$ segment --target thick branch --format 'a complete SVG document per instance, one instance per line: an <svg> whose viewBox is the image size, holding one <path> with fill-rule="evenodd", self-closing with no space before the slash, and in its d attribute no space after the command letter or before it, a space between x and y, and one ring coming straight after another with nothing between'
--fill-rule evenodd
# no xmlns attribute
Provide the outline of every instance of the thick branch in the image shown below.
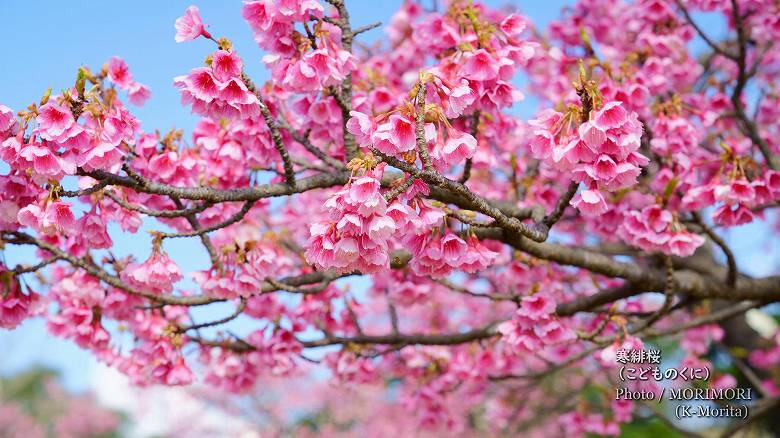
<svg viewBox="0 0 780 438"><path fill-rule="evenodd" d="M664 272L650 267L641 267L636 264L617 261L605 255L578 248L557 244L535 242L520 235L495 228L482 228L474 231L480 238L489 238L505 242L518 249L539 258L566 265L579 267L608 277L623 278L641 288L651 291L663 291L666 285ZM713 278L688 270L681 270L674 273L675 290L694 298L720 298L730 300L747 300L776 301L780 300L780 276L773 276L760 279L752 279L744 276L738 277L735 286L729 286Z"/></svg>
<svg viewBox="0 0 780 438"><path fill-rule="evenodd" d="M427 85L424 83L420 83L418 92L416 98L416 116L415 120L416 124L415 131L417 151L420 156L421 161L425 170L432 173L434 171L433 167L427 146L427 142L425 136L425 102L427 89Z"/></svg>

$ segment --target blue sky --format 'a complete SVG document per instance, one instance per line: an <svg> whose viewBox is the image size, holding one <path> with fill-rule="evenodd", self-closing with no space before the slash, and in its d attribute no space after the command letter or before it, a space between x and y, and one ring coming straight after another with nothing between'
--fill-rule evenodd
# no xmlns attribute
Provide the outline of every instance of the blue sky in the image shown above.
<svg viewBox="0 0 780 438"><path fill-rule="evenodd" d="M213 49L211 42L203 40L178 44L174 42L174 20L192 3L179 1L96 2L81 0L66 1L38 1L34 5L21 1L0 1L0 14L3 18L0 35L6 50L4 65L0 72L0 103L18 110L37 100L49 86L56 90L72 85L79 64L96 70L112 56L120 56L126 60L136 80L152 88L152 99L143 107L134 111L146 131L167 130L174 127L191 131L197 118L179 104L179 95L172 85L172 78L198 66ZM45 330L43 320L26 321L19 331L0 331L0 375L28 368L32 364L44 364L62 371L70 388L80 389L86 386L95 363L91 356L69 342L52 337ZM268 78L260 61L262 53L252 39L250 30L240 15L241 2L196 2L212 35L229 37L245 62L247 71L260 83ZM746 270L757 274L776 269L777 249L771 250L762 226L750 225L730 233L730 239ZM364 1L348 0L353 26L359 26L380 20L385 23L400 4L400 0ZM541 28L558 15L561 7L572 2L563 0L521 1L487 0L493 6L507 5L518 8ZM208 260L196 239L182 239L166 244L166 249L185 272L204 268ZM132 253L143 259L148 253L149 239L145 229L159 229L159 225L146 224L136 237L115 237L115 250L119 255ZM6 255L10 264L26 259L31 252L11 248ZM384 34L380 28L360 36L366 43L382 38ZM516 111L522 114L529 114L534 104L528 101L520 104ZM231 311L224 307L206 311L220 315ZM750 251L755 248L762 248L759 254ZM204 320L210 315L200 312Z"/></svg>

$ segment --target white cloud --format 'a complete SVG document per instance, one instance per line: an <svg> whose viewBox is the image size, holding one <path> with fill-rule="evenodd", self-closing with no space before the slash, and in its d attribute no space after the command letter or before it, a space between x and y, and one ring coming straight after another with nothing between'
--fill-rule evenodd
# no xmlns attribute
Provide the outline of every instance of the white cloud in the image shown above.
<svg viewBox="0 0 780 438"><path fill-rule="evenodd" d="M157 386L142 388L132 386L126 377L117 371L101 364L92 375L91 387L99 403L109 408L125 413L128 417L126 428L123 433L130 438L147 438L163 436L196 438L219 437L254 438L261 437L255 426L245 420L230 413L191 394L186 388Z"/></svg>

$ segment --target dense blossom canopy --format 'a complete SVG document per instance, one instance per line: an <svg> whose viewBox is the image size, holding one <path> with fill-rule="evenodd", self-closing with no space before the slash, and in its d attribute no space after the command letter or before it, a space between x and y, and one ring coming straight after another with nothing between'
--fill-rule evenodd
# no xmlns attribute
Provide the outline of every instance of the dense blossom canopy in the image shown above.
<svg viewBox="0 0 780 438"><path fill-rule="evenodd" d="M780 334L754 332L743 313L780 300L780 277L753 278L742 273L743 263L720 236L746 223L759 223L771 244L778 244L780 187L780 6L775 0L580 0L546 30L534 27L527 17L467 0L450 0L435 9L407 0L386 26L386 40L367 48L360 35L378 25L352 26L344 0L245 1L240 11L261 49L271 80L259 85L246 74L242 55L191 5L175 23L175 40L209 42L207 60L172 80L185 106L201 118L191 135L145 131L132 109L152 96L119 56L97 69L80 66L73 86L16 111L0 104L0 158L7 164L0 178L0 241L4 251L34 246L38 260L30 265L0 266L0 327L12 330L28 318L45 318L51 334L71 340L140 385L187 385L197 380L231 394L263 393L266 383L310 377L311 406L321 433L497 435L525 432L545 436L618 435L622 424L664 413L639 401L615 399L617 350L659 346L682 367L706 367L714 374L704 384L714 388L753 386L756 417L779 409ZM166 241L189 238L211 258L208 269L187 273L165 252ZM136 233L145 221L154 225L148 257L116 257L111 250L116 233ZM524 76L540 108L529 121L517 117L512 107L525 96L516 83ZM230 302L236 310L216 320L192 321L190 307ZM702 10L724 20L729 32L721 41L696 22ZM621 383L633 390L661 392L659 381ZM236 333L228 328L235 318L251 320L254 332ZM692 384L679 379L666 384L679 387ZM257 427L290 427L268 422Z"/></svg>

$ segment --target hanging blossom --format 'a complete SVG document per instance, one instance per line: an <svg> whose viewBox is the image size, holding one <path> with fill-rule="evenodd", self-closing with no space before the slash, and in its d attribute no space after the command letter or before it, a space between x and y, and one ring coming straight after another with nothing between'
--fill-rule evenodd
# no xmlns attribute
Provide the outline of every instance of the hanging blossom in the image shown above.
<svg viewBox="0 0 780 438"><path fill-rule="evenodd" d="M213 37L206 31L200 13L199 8L193 5L186 8L184 15L175 20L174 26L176 30L175 41L177 42L181 42L193 40L201 36L210 39Z"/></svg>
<svg viewBox="0 0 780 438"><path fill-rule="evenodd" d="M498 326L498 330L502 335L504 341L518 351L537 351L545 346L570 342L576 340L576 335L569 327L565 325L554 315L556 304L554 300L550 295L543 292L539 292L523 298L521 304L510 321L504 322Z"/></svg>
<svg viewBox="0 0 780 438"><path fill-rule="evenodd" d="M361 384L368 384L375 383L379 377L375 364L370 359L356 356L353 352L341 351L327 354L324 360L325 364L331 369L333 373L340 381Z"/></svg>
<svg viewBox="0 0 780 438"><path fill-rule="evenodd" d="M174 78L174 85L180 89L183 103L191 106L194 113L216 119L224 118L229 119L243 119L259 115L260 102L256 95L249 90L241 77L243 66L243 62L235 52L230 50L216 50L207 61L207 66L194 69L187 75Z"/></svg>
<svg viewBox="0 0 780 438"><path fill-rule="evenodd" d="M28 289L27 293L24 293L16 275L7 269L4 264L0 263L0 327L6 329L14 329L26 319L31 316L38 314L43 310L41 297Z"/></svg>
<svg viewBox="0 0 780 438"><path fill-rule="evenodd" d="M71 209L72 204L58 200L53 200L45 199L42 203L34 204L30 204L19 211L17 217L20 224L28 227L42 234L51 234L70 233L75 232L77 223L74 215Z"/></svg>
<svg viewBox="0 0 780 438"><path fill-rule="evenodd" d="M105 298L105 291L98 279L82 271L70 271L62 269L56 269L52 275L57 281L50 291L50 296L57 305L57 312L48 317L47 326L54 335L68 339L72 339L75 343L83 348L90 349L101 355L109 354L110 334L103 325L102 309Z"/></svg>
<svg viewBox="0 0 780 438"><path fill-rule="evenodd" d="M532 151L535 157L544 160L558 169L570 172L574 181L586 184L587 189L576 194L570 203L585 216L597 216L606 212L608 207L602 192L607 191L612 192L635 185L642 166L649 162L647 158L638 152L642 130L642 126L638 119L638 115L625 109L622 102L611 101L604 103L601 109L590 114L588 120L577 126L575 120L579 112L571 111L565 114L551 110L545 111L536 119L529 122L533 129Z"/></svg>
<svg viewBox="0 0 780 438"><path fill-rule="evenodd" d="M269 52L262 60L271 70L271 77L279 88L286 91L303 92L319 91L326 87L337 85L346 78L348 74L357 69L354 55L342 47L341 36L341 29L337 26L321 20L324 15L324 10L318 2L313 0L293 0L280 3L268 0L245 2L242 14L252 29L258 45ZM312 19L317 20L313 26L311 39L295 29L295 23L308 22Z"/></svg>
<svg viewBox="0 0 780 438"><path fill-rule="evenodd" d="M205 292L215 297L225 298L250 297L262 289L263 282L270 277L274 278L290 275L294 272L294 261L276 245L266 239L232 243L223 247L237 248L236 252L226 252L220 258L222 269L213 269L194 272L192 276Z"/></svg>
<svg viewBox="0 0 780 438"><path fill-rule="evenodd" d="M329 221L314 223L310 229L310 237L306 244L306 259L320 269L333 269L339 272L349 272L356 270L369 273L387 269L389 265L389 248L388 241L396 231L396 223L387 213L387 202L380 191L381 179L385 165L381 164L362 176L353 177L348 184L328 198L323 207L328 211Z"/></svg>
<svg viewBox="0 0 780 438"><path fill-rule="evenodd" d="M465 240L448 230L443 234L436 231L427 230L420 234L411 235L404 240L411 250L414 256L410 264L415 274L423 276L427 275L436 279L445 277L455 270L471 273L476 273L489 267L496 260L498 253L490 249L483 244L472 234Z"/></svg>
<svg viewBox="0 0 780 438"><path fill-rule="evenodd" d="M299 355L302 350L302 346L290 330L278 329L269 334L262 330L258 330L252 333L248 336L247 340L255 349L254 355L255 355L254 361L270 371L272 375L283 376L291 374L296 368L296 364L293 358Z"/></svg>
<svg viewBox="0 0 780 438"><path fill-rule="evenodd" d="M415 113L402 109L397 113L380 115L375 117L356 111L350 112L351 117L347 123L347 129L354 135L361 146L372 147L385 154L398 157L403 157L415 151L417 145ZM437 118L437 123L425 123L424 128L424 136L427 147L438 168L445 169L453 165L462 163L467 159L472 158L477 148L477 141L471 134L460 131L452 126L440 111L433 109L430 116Z"/></svg>
<svg viewBox="0 0 780 438"><path fill-rule="evenodd" d="M142 263L131 262L122 270L120 276L128 285L141 291L147 292L160 295L165 294L170 294L173 290L173 284L182 279L182 276L179 268L174 261L170 259L166 253L161 249L161 239L155 238L153 245L152 253L148 259Z"/></svg>
<svg viewBox="0 0 780 438"><path fill-rule="evenodd" d="M752 207L768 204L780 198L780 173L776 171L768 171L762 176L749 181L743 174L739 167L735 166L727 175L716 175L708 184L692 188L683 196L681 206L685 210L696 210L717 204L721 204L712 212L712 219L717 225L732 226L740 225L752 222L755 217Z"/></svg>
<svg viewBox="0 0 780 438"><path fill-rule="evenodd" d="M163 338L155 341L145 342L131 351L129 357L121 359L118 365L119 370L126 374L134 384L141 386L153 384L161 384L170 386L187 385L193 382L194 375L187 365L179 347L168 339Z"/></svg>
<svg viewBox="0 0 780 438"><path fill-rule="evenodd" d="M656 205L646 207L639 212L633 211L628 213L622 225L618 230L619 235L627 242L646 251L658 251L668 254L683 257L691 256L697 248L704 244L705 240L702 236L690 232L676 220L672 212Z"/></svg>

